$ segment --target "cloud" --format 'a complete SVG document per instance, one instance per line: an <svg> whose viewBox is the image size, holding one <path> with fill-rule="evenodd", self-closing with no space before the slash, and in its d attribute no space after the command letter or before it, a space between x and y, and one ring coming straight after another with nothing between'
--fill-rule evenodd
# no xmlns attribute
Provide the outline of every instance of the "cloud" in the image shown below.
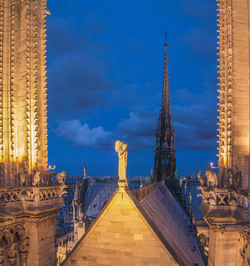
<svg viewBox="0 0 250 266"><path fill-rule="evenodd" d="M199 150L216 149L216 115L217 117L216 108L216 95L215 97L216 92L211 92L212 84L214 83L210 83L208 78L207 84L204 84L200 92L191 92L185 89L176 91L174 99L176 100L172 106L173 115L173 119L176 135L176 143L177 149L190 149ZM133 149L139 149L143 147L149 147L153 148L155 144L155 135L157 120L158 122L159 110L147 110L134 110L129 113L129 117L121 121L118 125L118 135L123 137L125 141L129 142Z"/></svg>
<svg viewBox="0 0 250 266"><path fill-rule="evenodd" d="M48 96L50 112L62 113L69 116L73 113L79 112L78 114L95 107L99 107L106 104L105 98L114 90L115 86L113 82L109 79L109 72L108 65L103 59L101 55L104 54L108 44L104 42L98 42L94 41L95 37L103 33L105 29L105 25L97 21L95 15L91 14L86 18L76 21L69 17L49 17L48 38L48 86L49 92Z"/></svg>
<svg viewBox="0 0 250 266"><path fill-rule="evenodd" d="M78 53L62 57L55 61L49 69L49 78L48 83L50 91L49 96L49 107L51 111L65 113L71 110L71 112L85 110L92 107L100 106L101 104L105 104L104 98L108 95L108 92L114 90L115 86L107 77L107 74L103 65L95 57L82 53Z"/></svg>
<svg viewBox="0 0 250 266"><path fill-rule="evenodd" d="M149 111L145 110L143 111L131 111L128 118L121 121L118 125L118 135L123 136L124 140L128 142L132 150L137 150L144 147L151 147L151 149L154 145L154 139L157 114L153 111Z"/></svg>
<svg viewBox="0 0 250 266"><path fill-rule="evenodd" d="M86 47L87 43L88 43L86 39L84 39L83 35L78 34L74 31L74 27L71 25L71 21L68 20L64 18L58 18L51 16L53 17L49 17L48 26L48 50L52 57L53 56L58 53L60 54L64 53L71 53L81 49L82 46Z"/></svg>
<svg viewBox="0 0 250 266"><path fill-rule="evenodd" d="M177 107L176 109L175 132L176 130L176 145L181 148L200 150L215 149L216 147L216 132L215 121L214 116L206 119L205 117L209 113L204 113L204 109L200 106L196 106L193 108L187 107ZM204 117L200 115L203 111ZM176 113L181 112L181 115Z"/></svg>
<svg viewBox="0 0 250 266"><path fill-rule="evenodd" d="M151 136L153 136L155 132L155 125L154 127L155 116L156 115L151 112L147 111L139 113L131 112L130 111L129 118L123 120L119 123L118 127L120 131L127 135L140 136L146 137Z"/></svg>
<svg viewBox="0 0 250 266"><path fill-rule="evenodd" d="M187 104L175 105L173 109L175 130L176 132L176 145L182 148L187 148L199 150L216 149L216 101L212 102L212 94L206 91L205 92L193 94L193 96L188 99L193 100Z"/></svg>
<svg viewBox="0 0 250 266"><path fill-rule="evenodd" d="M113 145L113 140L112 133L108 131L105 131L103 127L99 126L100 127L90 128L88 124L84 123L82 124L80 121L76 120L72 120L70 121L61 121L57 129L57 134L65 139L74 143L74 145L78 146L95 147L105 149L109 149L114 146Z"/></svg>

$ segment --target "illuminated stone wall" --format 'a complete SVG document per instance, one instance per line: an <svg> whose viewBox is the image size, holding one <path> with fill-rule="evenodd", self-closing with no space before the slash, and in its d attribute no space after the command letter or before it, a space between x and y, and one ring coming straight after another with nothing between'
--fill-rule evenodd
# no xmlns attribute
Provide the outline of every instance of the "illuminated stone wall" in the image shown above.
<svg viewBox="0 0 250 266"><path fill-rule="evenodd" d="M106 207L84 238L77 245L63 265L127 265L178 265L178 264L170 253L162 243L158 236L155 234L130 198L126 192L117 192Z"/></svg>
<svg viewBox="0 0 250 266"><path fill-rule="evenodd" d="M250 78L249 74L250 68L250 60L249 19L250 17L249 0L218 0L218 24L219 40L218 44L219 66L219 118L218 128L219 134L219 148L219 159L220 177L221 185L229 183L226 179L228 169L232 169L236 173L240 171L242 174L241 187L245 189L250 189L250 161L249 157L250 153L250 93L249 89L250 85Z"/></svg>
<svg viewBox="0 0 250 266"><path fill-rule="evenodd" d="M18 186L20 182L20 175L32 174L36 170L43 172L47 167L47 93L46 70L46 18L47 12L46 5L46 0L0 0L0 163L0 186Z"/></svg>

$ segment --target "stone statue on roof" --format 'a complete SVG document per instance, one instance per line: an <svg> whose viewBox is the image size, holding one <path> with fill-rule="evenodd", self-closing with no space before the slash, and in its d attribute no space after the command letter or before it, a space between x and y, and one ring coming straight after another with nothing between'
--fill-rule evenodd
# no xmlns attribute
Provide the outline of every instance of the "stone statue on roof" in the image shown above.
<svg viewBox="0 0 250 266"><path fill-rule="evenodd" d="M127 165L127 143L124 143L118 140L115 144L115 149L118 154L119 164L118 173L119 177L119 181L118 184L120 185L125 184L123 185L127 185L127 179L126 175Z"/></svg>

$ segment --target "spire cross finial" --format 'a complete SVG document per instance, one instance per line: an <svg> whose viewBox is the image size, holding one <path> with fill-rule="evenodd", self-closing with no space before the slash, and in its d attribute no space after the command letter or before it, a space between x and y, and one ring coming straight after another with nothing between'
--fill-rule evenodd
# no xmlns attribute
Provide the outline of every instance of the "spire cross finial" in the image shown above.
<svg viewBox="0 0 250 266"><path fill-rule="evenodd" d="M164 30L165 38L165 46L167 46L167 33L168 35L167 27L165 27L165 32Z"/></svg>

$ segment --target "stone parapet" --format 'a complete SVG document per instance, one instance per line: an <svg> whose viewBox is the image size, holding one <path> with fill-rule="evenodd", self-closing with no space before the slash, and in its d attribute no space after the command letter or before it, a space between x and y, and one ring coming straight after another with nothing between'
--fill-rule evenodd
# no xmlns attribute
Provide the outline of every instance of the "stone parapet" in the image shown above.
<svg viewBox="0 0 250 266"><path fill-rule="evenodd" d="M249 193L232 189L222 188L209 188L206 190L202 189L202 194L199 195L202 196L203 200L200 208L204 215L207 221L212 219L216 221L220 218L224 218L220 223L227 223L231 224L240 223L250 223L250 197Z"/></svg>
<svg viewBox="0 0 250 266"><path fill-rule="evenodd" d="M63 201L62 196L65 192L64 190L65 186L63 184L62 186L54 185L55 186L41 187L27 187L13 188L9 189L3 188L0 189L0 207L6 215L10 212L13 214L17 213L20 215L29 211L44 211L45 208L48 211L60 208L64 204Z"/></svg>

